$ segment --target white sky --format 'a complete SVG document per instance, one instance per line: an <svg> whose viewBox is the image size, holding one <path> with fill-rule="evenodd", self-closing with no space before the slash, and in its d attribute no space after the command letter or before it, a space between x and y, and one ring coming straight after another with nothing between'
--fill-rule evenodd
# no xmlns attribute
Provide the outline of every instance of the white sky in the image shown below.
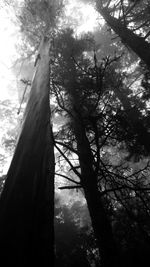
<svg viewBox="0 0 150 267"><path fill-rule="evenodd" d="M86 4L83 3L78 0L74 0L74 1L69 0L69 3L66 8L66 16L74 18L74 20L76 20L77 25L74 26L77 27L76 31L78 35L79 34L83 32L87 32L92 31L98 26L98 22L99 16L92 5Z"/></svg>
<svg viewBox="0 0 150 267"><path fill-rule="evenodd" d="M11 20L11 18L13 15L11 10L2 8L0 10L0 31L1 35L0 46L0 100L9 99L17 99L18 95L17 90L16 78L12 72L11 68L17 55L16 52L16 46L18 39L18 31L17 26L15 26ZM77 0L72 1L70 0L68 5L66 9L66 16L69 16L68 21L70 20L69 18L72 17L76 22L78 24L77 31L78 34L94 30L97 24L97 14L93 7L86 4L86 5L82 3Z"/></svg>
<svg viewBox="0 0 150 267"><path fill-rule="evenodd" d="M13 74L12 75L11 67L14 61L14 60L16 53L15 46L17 38L16 34L17 32L16 26L11 21L10 17L12 17L11 11L3 8L4 9L0 9L0 31L1 35L0 46L0 100L2 100L12 98L16 98L17 89L16 91L15 88L15 78Z"/></svg>

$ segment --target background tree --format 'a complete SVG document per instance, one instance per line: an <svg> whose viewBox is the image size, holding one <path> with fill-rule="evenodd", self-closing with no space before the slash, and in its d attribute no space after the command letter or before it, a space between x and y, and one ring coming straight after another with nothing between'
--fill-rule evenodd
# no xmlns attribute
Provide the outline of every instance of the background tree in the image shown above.
<svg viewBox="0 0 150 267"><path fill-rule="evenodd" d="M137 54L139 58L146 63L148 67L150 66L149 47L149 6L148 1L137 1L133 2L119 1L101 1L97 0L96 4L98 12L102 15L104 19L115 33L121 38L122 42L133 50Z"/></svg>
<svg viewBox="0 0 150 267"><path fill-rule="evenodd" d="M55 203L55 214L56 218L55 219L56 241L56 266L76 266L76 264L87 266L92 266L90 265L92 262L96 262L96 255L94 255L94 250L96 249L95 242L91 228L90 220L87 209L86 205L83 201L83 197L82 199L80 195L81 200L74 199L72 204L67 203L65 204L61 203L61 194L56 194L57 196Z"/></svg>

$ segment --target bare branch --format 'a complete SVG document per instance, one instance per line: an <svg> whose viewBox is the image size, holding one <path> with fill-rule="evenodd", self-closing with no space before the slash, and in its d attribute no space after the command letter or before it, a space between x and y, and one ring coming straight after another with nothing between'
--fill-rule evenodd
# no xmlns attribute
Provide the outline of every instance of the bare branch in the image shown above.
<svg viewBox="0 0 150 267"><path fill-rule="evenodd" d="M56 140L55 143L62 146L66 148L72 152L78 155L77 149L76 151L74 148L73 148L69 146L65 143L63 143L59 141Z"/></svg>
<svg viewBox="0 0 150 267"><path fill-rule="evenodd" d="M72 164L68 158L69 157L66 157L64 153L62 151L56 144L56 142L54 145L60 153L64 158L68 164L69 164L74 173L81 179L83 177L81 175Z"/></svg>

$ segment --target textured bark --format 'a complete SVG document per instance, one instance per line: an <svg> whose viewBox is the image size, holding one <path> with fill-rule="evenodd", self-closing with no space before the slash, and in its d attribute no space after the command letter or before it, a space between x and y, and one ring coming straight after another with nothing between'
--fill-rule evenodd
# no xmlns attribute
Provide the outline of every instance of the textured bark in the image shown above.
<svg viewBox="0 0 150 267"><path fill-rule="evenodd" d="M40 56L37 65L37 69L33 81L29 100L26 109L22 129L10 167L7 175L7 179L0 200L0 260L2 266L13 266L17 267L32 266L53 266L54 254L54 228L53 224L54 216L54 157L52 131L50 124L49 90L50 86L49 80L50 76L49 65L49 41L45 37L41 45Z"/></svg>
<svg viewBox="0 0 150 267"><path fill-rule="evenodd" d="M98 12L102 15L104 19L113 30L121 39L124 44L129 47L136 53L138 57L146 63L149 68L150 66L150 44L141 37L137 35L129 29L122 24L119 19L116 18L111 16L107 8L103 8L99 2L98 0L97 2L97 8Z"/></svg>

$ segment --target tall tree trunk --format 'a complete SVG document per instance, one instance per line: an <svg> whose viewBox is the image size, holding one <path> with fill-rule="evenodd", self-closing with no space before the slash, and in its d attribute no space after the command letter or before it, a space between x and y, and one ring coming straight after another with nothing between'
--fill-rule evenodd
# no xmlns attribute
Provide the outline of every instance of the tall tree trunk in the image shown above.
<svg viewBox="0 0 150 267"><path fill-rule="evenodd" d="M65 88L67 92L68 96L70 111L69 113L71 122L72 122L73 130L76 140L79 159L81 171L80 181L83 188L85 197L90 215L91 220L100 255L101 259L101 267L110 267L114 266L116 267L120 267L119 262L119 255L118 251L116 247L115 241L113 236L111 224L105 210L98 187L97 174L94 169L93 155L91 149L89 141L86 135L86 131L84 123L82 120L82 113L83 109L81 106L80 98L81 100L82 89L78 90L79 88L78 80L78 76L73 58L69 56L68 52L68 57L64 58L65 66L67 66L68 72L68 80Z"/></svg>
<svg viewBox="0 0 150 267"><path fill-rule="evenodd" d="M119 36L124 44L132 49L137 55L142 60L146 63L149 68L150 66L150 44L141 37L137 35L125 26L124 26L120 20L110 15L108 8L103 8L100 2L101 1L97 1L97 9L104 19L117 35L119 35Z"/></svg>
<svg viewBox="0 0 150 267"><path fill-rule="evenodd" d="M13 266L17 267L34 266L43 266L41 267L53 266L54 256L54 168L54 156L52 130L50 123L49 91L50 87L49 52L50 46L49 41L45 36L42 43L36 72L34 78L28 103L26 108L22 130L16 148L7 176L4 188L0 200L0 261L2 266Z"/></svg>
<svg viewBox="0 0 150 267"><path fill-rule="evenodd" d="M79 115L74 113L74 131L77 142L77 147L79 158L81 170L81 183L83 187L86 200L92 223L93 228L100 254L101 260L101 267L109 267L116 266L120 267L120 256L114 240L111 224L108 218L105 210L103 204L102 200L100 197L100 193L98 189L97 176L93 168L93 158L90 146L84 127L81 122Z"/></svg>
<svg viewBox="0 0 150 267"><path fill-rule="evenodd" d="M67 89L72 107L71 111L72 115L71 119L73 123L73 128L77 144L77 148L79 159L81 171L81 183L84 191L85 197L90 215L92 224L100 255L101 259L101 267L110 267L114 266L116 267L120 267L119 262L119 254L113 236L111 224L104 208L102 201L100 197L100 193L98 189L97 176L96 172L94 171L93 162L93 157L89 141L86 135L86 132L84 124L82 121L81 111L80 105L78 100L79 98L78 94L76 91L76 79L75 81L76 76L74 64L71 60L67 63L73 71L70 75L70 83Z"/></svg>

